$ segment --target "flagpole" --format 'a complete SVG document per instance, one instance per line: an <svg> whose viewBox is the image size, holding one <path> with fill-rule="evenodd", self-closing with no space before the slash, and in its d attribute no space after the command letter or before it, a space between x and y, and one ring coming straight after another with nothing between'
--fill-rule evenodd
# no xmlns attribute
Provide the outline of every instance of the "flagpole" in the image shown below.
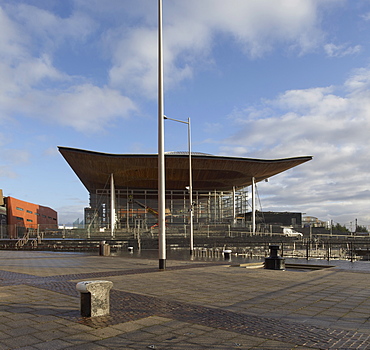
<svg viewBox="0 0 370 350"><path fill-rule="evenodd" d="M164 145L164 104L163 81L163 50L162 43L163 39L162 28L162 0L158 0L158 223L159 233L158 237L159 241L159 269L163 271L166 267L166 247L165 204L165 168Z"/></svg>

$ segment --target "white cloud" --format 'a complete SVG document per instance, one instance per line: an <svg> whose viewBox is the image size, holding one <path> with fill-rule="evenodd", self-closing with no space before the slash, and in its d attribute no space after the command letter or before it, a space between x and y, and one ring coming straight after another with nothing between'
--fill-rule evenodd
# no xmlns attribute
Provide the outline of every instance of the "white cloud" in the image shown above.
<svg viewBox="0 0 370 350"><path fill-rule="evenodd" d="M48 148L43 151L43 155L50 156L52 157L57 156L58 156L59 158L60 154L57 148L55 147L50 147Z"/></svg>
<svg viewBox="0 0 370 350"><path fill-rule="evenodd" d="M196 68L202 65L212 64L211 51L217 41L227 38L237 43L248 56L255 58L270 52L277 44L283 44L289 50L294 49L300 54L316 48L323 42L324 36L319 24L320 12L322 7L340 2L335 0L320 2L313 0L235 0L225 1L217 0L189 1L175 0L167 3L164 9L164 43L165 73L166 88L171 88L181 81L192 77ZM114 86L130 90L151 97L155 97L157 68L157 24L154 20L153 9L151 5L144 16L147 27L131 28L115 28L115 34L109 33L105 36L106 45L111 48L113 65L110 74L111 81ZM121 36L117 35L117 30L121 30ZM153 19L149 21L149 13Z"/></svg>
<svg viewBox="0 0 370 350"><path fill-rule="evenodd" d="M34 112L33 117L42 119L46 122L57 122L62 125L72 127L78 131L88 133L101 131L106 127L111 126L117 118L129 118L129 113L135 111L135 106L131 100L123 96L116 90L111 89L107 87L100 88L90 84L74 86L67 90L55 94L35 91L30 92L24 99L24 108L23 113L27 113L28 108Z"/></svg>
<svg viewBox="0 0 370 350"><path fill-rule="evenodd" d="M49 117L60 124L83 130L95 131L100 130L117 118L124 116L135 109L134 102L118 93L123 90L130 96L156 97L157 86L157 19L153 11L155 7L151 2L140 0L134 8L126 3L113 2L105 9L98 3L95 8L83 0L74 3L74 10L64 18L44 9L20 3L11 3L0 9L0 57L4 58L0 64L0 73L2 77L0 84L0 109L4 115L14 115L20 111L29 116ZM192 78L195 70L202 66L214 64L211 55L212 48L220 38L229 38L238 44L249 57L258 57L270 51L278 44L284 43L287 49L294 47L297 52L305 52L317 46L324 38L319 26L320 9L328 3L336 3L341 0L330 0L323 2L311 0L231 0L227 2L219 0L188 1L174 0L164 5L164 46L166 89L172 88L184 80ZM71 76L57 68L54 63L54 56L65 44L70 48L76 47L100 32L103 48L111 52L112 65L109 71L109 84L105 87L93 86L86 78ZM113 7L127 19L127 23L118 20L118 13L113 16L113 27L107 31L99 27L98 22L109 14Z"/></svg>
<svg viewBox="0 0 370 350"><path fill-rule="evenodd" d="M206 133L213 134L217 133L223 130L224 128L225 127L221 124L223 123L213 122L215 123L207 122L206 121L204 130Z"/></svg>
<svg viewBox="0 0 370 350"><path fill-rule="evenodd" d="M11 170L10 170L8 166L0 166L0 178L8 178L12 179L17 178L18 175L14 172Z"/></svg>
<svg viewBox="0 0 370 350"><path fill-rule="evenodd" d="M80 12L74 12L68 17L63 18L56 15L51 12L37 7L19 3L7 7L9 14L17 23L21 23L22 28L26 34L28 39L41 48L53 51L66 40L79 42L83 41L97 29L97 25L91 18Z"/></svg>
<svg viewBox="0 0 370 350"><path fill-rule="evenodd" d="M247 145L245 146L221 146L220 149L220 154L223 155L228 156L232 155L238 157L245 157L246 154L250 153L250 151Z"/></svg>
<svg viewBox="0 0 370 350"><path fill-rule="evenodd" d="M79 203L81 204L71 204L71 205L54 208L52 208L58 212L58 224L70 224L74 222L78 219L81 221L84 217L84 208L87 204L81 201L82 200L74 199L71 198L67 200L71 203L81 202Z"/></svg>
<svg viewBox="0 0 370 350"><path fill-rule="evenodd" d="M20 149L15 149L3 148L2 153L0 157L2 163L7 163L8 165L23 164L28 163L30 159L30 154L28 150Z"/></svg>
<svg viewBox="0 0 370 350"><path fill-rule="evenodd" d="M362 68L354 71L353 75L345 82L344 86L348 91L349 93L354 95L356 96L361 95L362 92L367 93L370 88L370 70L366 68Z"/></svg>
<svg viewBox="0 0 370 350"><path fill-rule="evenodd" d="M41 58L30 58L19 63L19 64L13 72L12 80L21 92L25 89L32 88L37 86L45 81L59 81L68 80L67 76L56 69L52 64L50 57L44 54Z"/></svg>
<svg viewBox="0 0 370 350"><path fill-rule="evenodd" d="M299 1L283 0L279 1L263 0L244 1L238 0L229 2L208 0L204 2L197 2L197 8L193 11L204 15L204 20L212 24L213 30L219 30L224 31L242 43L247 53L254 57L259 56L270 50L278 42L285 42L289 45L297 45L303 50L310 49L321 36L320 32L317 28L317 14L318 7L316 1ZM212 8L212 11L206 11L207 8Z"/></svg>
<svg viewBox="0 0 370 350"><path fill-rule="evenodd" d="M7 144L10 140L9 135L4 133L5 132L0 132L0 147L2 147L3 148L5 144Z"/></svg>
<svg viewBox="0 0 370 350"><path fill-rule="evenodd" d="M0 155L0 178L6 178L13 179L18 177L18 173L15 169L17 165L26 165L29 163L31 156L29 151L24 149L14 149L2 147L2 151Z"/></svg>
<svg viewBox="0 0 370 350"><path fill-rule="evenodd" d="M334 216L339 220L345 221L356 215L370 221L369 199L370 194L368 185L370 178L370 149L368 148L370 131L370 69L363 69L355 72L343 85L346 95L341 96L335 92L342 89L334 87L287 91L273 100L263 102L260 108L263 114L268 109L272 114L260 119L254 118L259 107L249 108L244 111L236 111L234 120L242 129L224 142L221 151L240 156L262 158L281 158L308 155L315 156L312 161L273 178L268 185L267 191L272 197L267 198L265 204L274 210L284 203L289 203L290 210L300 210L325 219ZM284 189L280 186L284 182Z"/></svg>
<svg viewBox="0 0 370 350"><path fill-rule="evenodd" d="M61 125L71 127L82 132L94 132L102 130L119 118L128 117L128 113L136 109L133 102L118 91L105 86L101 87L95 86L80 77L70 76L55 67L53 61L53 49L59 45L61 41L66 40L79 42L89 35L94 29L94 23L84 15L76 13L66 18L61 18L49 12L32 6L21 4L12 6L7 6L8 14L0 6L0 57L4 58L0 61L0 73L2 78L0 82L0 110L3 118L21 113L23 116L36 118L46 122L55 122Z"/></svg>
<svg viewBox="0 0 370 350"><path fill-rule="evenodd" d="M370 12L368 12L366 13L361 16L365 21L369 21L370 19Z"/></svg>
<svg viewBox="0 0 370 350"><path fill-rule="evenodd" d="M326 53L329 57L345 57L343 56L358 54L362 49L361 45L349 46L345 44L340 45L336 45L332 43L329 43L324 45L324 49Z"/></svg>
<svg viewBox="0 0 370 350"><path fill-rule="evenodd" d="M5 148L3 156L2 154L2 159L10 163L15 164L21 164L28 163L30 159L30 154L28 150L20 149L6 149Z"/></svg>
<svg viewBox="0 0 370 350"><path fill-rule="evenodd" d="M4 61L9 62L14 59L22 59L25 54L24 46L27 42L27 33L23 34L16 24L12 22L3 9L0 6L0 53L1 61L4 62Z"/></svg>

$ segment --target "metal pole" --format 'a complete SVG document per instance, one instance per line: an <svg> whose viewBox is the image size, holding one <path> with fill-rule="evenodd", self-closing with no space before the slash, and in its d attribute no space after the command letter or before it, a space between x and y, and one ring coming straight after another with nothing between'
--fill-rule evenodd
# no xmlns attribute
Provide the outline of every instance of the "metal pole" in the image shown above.
<svg viewBox="0 0 370 350"><path fill-rule="evenodd" d="M189 165L189 187L187 187L189 192L189 197L190 227L190 253L192 256L194 248L193 229L193 199L192 194L193 196L192 171L192 164L191 143L191 126L190 119L189 117L187 122L182 120L175 119L164 116L165 121L166 120L170 120L182 123L188 125L188 143ZM185 208L185 196L184 198L184 210Z"/></svg>
<svg viewBox="0 0 370 350"><path fill-rule="evenodd" d="M164 104L163 81L163 56L162 39L163 41L162 32L162 0L158 0L158 207L159 249L159 269L164 270L166 267L166 249L165 204L165 168L164 145Z"/></svg>
<svg viewBox="0 0 370 350"><path fill-rule="evenodd" d="M111 238L114 238L115 232L115 210L115 190L113 172L111 175L111 214Z"/></svg>
<svg viewBox="0 0 370 350"><path fill-rule="evenodd" d="M232 214L233 218L233 226L237 225L236 224L236 193L235 186L233 186L233 201L232 206L233 204L233 210Z"/></svg>
<svg viewBox="0 0 370 350"><path fill-rule="evenodd" d="M330 227L330 236L334 235L333 234L333 220L331 220Z"/></svg>
<svg viewBox="0 0 370 350"><path fill-rule="evenodd" d="M252 234L254 235L256 232L256 217L255 200L255 179L256 178L252 177Z"/></svg>
<svg viewBox="0 0 370 350"><path fill-rule="evenodd" d="M309 260L309 251L310 241L307 241L306 244L306 260Z"/></svg>
<svg viewBox="0 0 370 350"><path fill-rule="evenodd" d="M189 162L189 193L190 209L189 207L190 213L190 255L193 255L194 246L193 227L193 199L192 195L193 193L192 174L192 164L191 143L191 127L190 118L188 118L188 142Z"/></svg>

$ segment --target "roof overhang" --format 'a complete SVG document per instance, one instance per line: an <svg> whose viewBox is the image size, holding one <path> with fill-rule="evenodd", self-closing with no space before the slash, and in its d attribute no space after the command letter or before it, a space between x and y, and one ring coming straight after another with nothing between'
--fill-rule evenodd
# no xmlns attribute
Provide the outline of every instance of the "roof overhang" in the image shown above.
<svg viewBox="0 0 370 350"><path fill-rule="evenodd" d="M114 174L115 187L123 189L158 189L158 154L110 154L78 149L63 147L58 147L60 152L89 192L93 192L97 189L107 188L107 182L110 175ZM241 188L251 185L253 176L258 182L297 166L312 159L311 156L269 160L192 154L192 168L193 190L217 191L228 191L237 188ZM189 156L182 154L165 154L166 184L166 190L184 190L189 184Z"/></svg>

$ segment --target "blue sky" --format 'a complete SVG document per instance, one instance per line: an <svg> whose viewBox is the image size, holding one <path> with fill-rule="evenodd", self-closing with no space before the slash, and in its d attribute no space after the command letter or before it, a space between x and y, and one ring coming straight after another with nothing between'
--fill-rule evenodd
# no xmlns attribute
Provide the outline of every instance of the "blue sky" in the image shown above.
<svg viewBox="0 0 370 350"><path fill-rule="evenodd" d="M191 117L193 151L232 156L269 159L313 155L312 161L274 177L258 186L263 210L294 211L348 225L358 219L359 225L370 225L369 155L370 111L370 0L163 0L165 76L165 114L171 118L186 120ZM88 193L58 151L57 145L113 153L157 153L157 0L0 0L0 185L5 195L51 207L58 211L60 224L83 218L83 208L88 205ZM187 129L183 124L166 121L165 151L187 150Z"/></svg>

